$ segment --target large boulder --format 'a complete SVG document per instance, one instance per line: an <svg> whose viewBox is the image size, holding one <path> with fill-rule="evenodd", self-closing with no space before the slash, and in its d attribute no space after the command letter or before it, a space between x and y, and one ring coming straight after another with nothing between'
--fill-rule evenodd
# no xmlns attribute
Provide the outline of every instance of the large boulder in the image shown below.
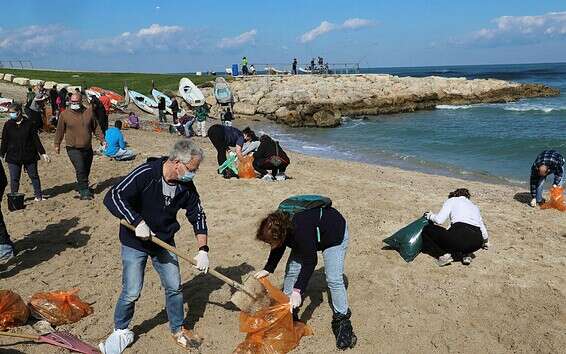
<svg viewBox="0 0 566 354"><path fill-rule="evenodd" d="M334 111L334 112L326 110L322 110L313 114L312 118L317 127L335 127L340 125L341 119L341 115L339 111Z"/></svg>
<svg viewBox="0 0 566 354"><path fill-rule="evenodd" d="M80 86L67 86L66 88L68 92L72 92L71 93L77 89L80 91L82 90L82 87Z"/></svg>
<svg viewBox="0 0 566 354"><path fill-rule="evenodd" d="M60 87L58 83L53 81L46 81L44 84L44 88L49 89L50 89L57 85L57 89L61 89L63 87Z"/></svg>
<svg viewBox="0 0 566 354"><path fill-rule="evenodd" d="M70 88L70 84L66 83L58 83L57 87L59 90L63 88L67 88L67 90L69 86Z"/></svg>
<svg viewBox="0 0 566 354"><path fill-rule="evenodd" d="M234 114L241 115L248 115L250 116L255 114L256 112L256 106L253 105L245 102L237 102L234 104L233 111L234 109Z"/></svg>
<svg viewBox="0 0 566 354"><path fill-rule="evenodd" d="M17 77L12 80L13 83L23 86L28 86L30 81L28 78L21 77Z"/></svg>
<svg viewBox="0 0 566 354"><path fill-rule="evenodd" d="M46 83L45 82L44 80L32 79L29 80L29 85L32 86L36 86L42 84Z"/></svg>
<svg viewBox="0 0 566 354"><path fill-rule="evenodd" d="M11 74L4 74L3 80L5 81L12 82L13 78L14 80L15 75Z"/></svg>

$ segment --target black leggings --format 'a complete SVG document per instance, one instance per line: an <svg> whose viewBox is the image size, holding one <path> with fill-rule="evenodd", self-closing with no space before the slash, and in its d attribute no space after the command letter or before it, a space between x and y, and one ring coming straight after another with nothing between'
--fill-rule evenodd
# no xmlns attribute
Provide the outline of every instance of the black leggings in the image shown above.
<svg viewBox="0 0 566 354"><path fill-rule="evenodd" d="M457 222L451 225L448 230L440 226L430 223L422 230L423 247L430 255L437 258L446 253L454 254L461 253L472 253L480 249L483 244L483 238L480 228L469 224Z"/></svg>
<svg viewBox="0 0 566 354"><path fill-rule="evenodd" d="M274 177L280 173L284 173L288 165L286 164L282 164L277 167L276 167L271 163L270 159L264 158L260 158L258 159L254 159L252 164L254 168L261 176L262 177L268 173L268 170L271 170L273 178Z"/></svg>
<svg viewBox="0 0 566 354"><path fill-rule="evenodd" d="M217 151L217 155L218 165L222 165L226 160L226 153L229 147L226 145L224 130L223 126L219 125L214 125L209 128L208 133L208 137Z"/></svg>

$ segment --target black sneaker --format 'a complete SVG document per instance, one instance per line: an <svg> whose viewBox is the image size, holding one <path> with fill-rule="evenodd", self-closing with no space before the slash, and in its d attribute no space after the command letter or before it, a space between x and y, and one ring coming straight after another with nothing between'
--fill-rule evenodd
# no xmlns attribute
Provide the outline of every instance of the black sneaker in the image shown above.
<svg viewBox="0 0 566 354"><path fill-rule="evenodd" d="M85 189L87 190L82 190L78 193L80 193L80 200L92 200L93 198L93 196L89 189Z"/></svg>

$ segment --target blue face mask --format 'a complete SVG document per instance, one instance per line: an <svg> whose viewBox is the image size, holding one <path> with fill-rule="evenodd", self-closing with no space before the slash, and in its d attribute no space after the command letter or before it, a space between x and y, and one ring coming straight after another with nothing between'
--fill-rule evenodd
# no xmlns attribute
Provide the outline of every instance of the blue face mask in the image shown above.
<svg viewBox="0 0 566 354"><path fill-rule="evenodd" d="M9 115L10 119L15 120L17 119L19 115L18 112L10 112Z"/></svg>
<svg viewBox="0 0 566 354"><path fill-rule="evenodd" d="M192 181L196 174L197 173L193 172L187 171L184 175L179 177L178 180L181 182L188 182Z"/></svg>

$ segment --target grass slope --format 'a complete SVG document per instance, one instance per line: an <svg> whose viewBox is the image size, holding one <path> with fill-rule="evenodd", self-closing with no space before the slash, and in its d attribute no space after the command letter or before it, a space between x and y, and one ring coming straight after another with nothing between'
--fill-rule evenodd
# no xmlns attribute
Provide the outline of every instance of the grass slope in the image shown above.
<svg viewBox="0 0 566 354"><path fill-rule="evenodd" d="M96 86L115 91L122 95L125 81L129 88L138 92L149 95L152 87L152 79L155 83L155 87L159 90L167 94L178 91L179 80L183 77L187 77L197 85L199 85L211 80L214 80L214 76L202 76L178 74L157 74L135 73L114 73L90 72L55 71L41 70L0 68L0 73L8 73L16 75L18 77L25 77L31 79L38 79L46 81L52 81L74 85L80 85L85 87Z"/></svg>

